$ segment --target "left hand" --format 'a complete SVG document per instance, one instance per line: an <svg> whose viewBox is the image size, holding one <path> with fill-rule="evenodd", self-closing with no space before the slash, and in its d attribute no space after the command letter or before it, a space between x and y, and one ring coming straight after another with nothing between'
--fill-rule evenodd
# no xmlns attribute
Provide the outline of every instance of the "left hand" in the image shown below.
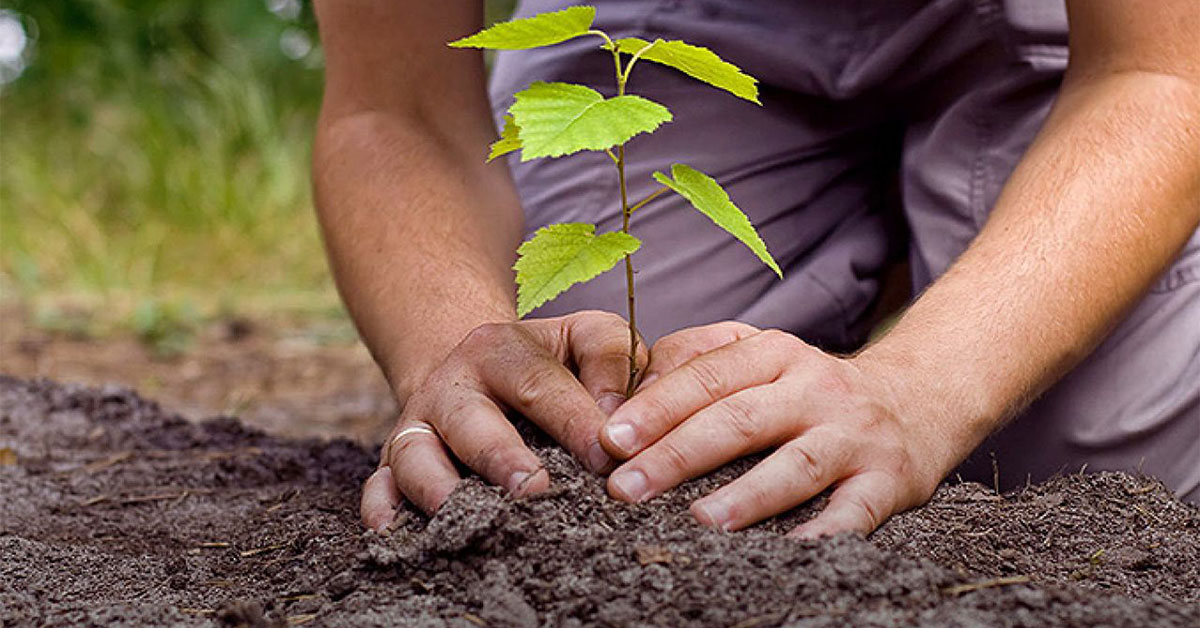
<svg viewBox="0 0 1200 628"><path fill-rule="evenodd" d="M734 531L790 509L836 485L830 501L820 515L793 530L792 535L810 538L850 531L869 533L890 516L927 501L944 475L953 468L963 444L947 443L937 427L901 417L885 382L856 360L829 355L782 331L762 331L743 323L726 322L677 332L659 340L652 348L650 363L639 391L612 414L601 433L601 442L613 457L626 460L608 479L608 490L614 497L631 502L641 502L740 457L773 447L775 451L738 479L693 503L691 513L703 524Z"/></svg>

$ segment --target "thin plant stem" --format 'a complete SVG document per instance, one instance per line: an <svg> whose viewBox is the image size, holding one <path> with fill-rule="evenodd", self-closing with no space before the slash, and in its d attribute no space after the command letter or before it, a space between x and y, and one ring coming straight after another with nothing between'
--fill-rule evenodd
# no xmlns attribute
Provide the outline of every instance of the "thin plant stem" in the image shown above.
<svg viewBox="0 0 1200 628"><path fill-rule="evenodd" d="M625 392L626 399L631 397L636 387L639 371L636 360L638 341L635 304L634 271L631 255L626 255L624 259L627 289L628 321L630 342L629 357L629 375ZM624 143L617 146L617 154L615 160L618 176L622 214L622 232L629 235L630 218L633 211L628 202L627 185L625 173L626 155ZM629 68L622 69L619 52L609 37L601 32L597 32L607 41L611 50L615 65L618 96L624 96Z"/></svg>
<svg viewBox="0 0 1200 628"><path fill-rule="evenodd" d="M666 187L661 187L646 197L636 203L629 208L629 213L631 214L652 201L661 195L671 190Z"/></svg>
<svg viewBox="0 0 1200 628"><path fill-rule="evenodd" d="M628 317L630 336L629 373L626 389L626 398L631 397L636 387L639 371L636 360L636 355L638 339L635 308L634 271L631 255L626 255L624 259L625 265L627 289ZM632 211L628 203L625 175L625 154L624 145L619 145L618 150L618 161L617 165L623 217L622 231L628 235L630 219Z"/></svg>

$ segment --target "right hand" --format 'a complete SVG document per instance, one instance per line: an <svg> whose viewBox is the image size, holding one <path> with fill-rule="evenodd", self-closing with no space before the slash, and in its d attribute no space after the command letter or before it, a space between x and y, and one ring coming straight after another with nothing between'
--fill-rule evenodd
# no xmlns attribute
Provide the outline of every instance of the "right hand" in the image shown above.
<svg viewBox="0 0 1200 628"><path fill-rule="evenodd" d="M490 482L503 487L514 495L526 495L547 489L550 478L503 412L512 408L537 424L595 473L606 473L616 465L599 443L600 427L623 401L629 370L629 329L626 320L615 314L589 310L556 318L486 324L474 329L410 396L383 449L379 467L364 484L361 506L363 524L382 531L394 520L396 507L405 498L429 514L437 510L461 479L453 463L451 455ZM643 369L649 358L642 342L638 341L638 366Z"/></svg>

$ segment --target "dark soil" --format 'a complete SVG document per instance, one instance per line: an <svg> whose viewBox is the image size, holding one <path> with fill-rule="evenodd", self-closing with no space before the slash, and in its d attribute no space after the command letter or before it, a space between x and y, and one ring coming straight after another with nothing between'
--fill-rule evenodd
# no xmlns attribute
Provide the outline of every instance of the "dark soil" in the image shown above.
<svg viewBox="0 0 1200 628"><path fill-rule="evenodd" d="M232 625L527 626L654 625L753 626L930 625L981 626L1200 626L1200 509L1180 503L1154 480L1115 474L1075 475L1001 497L978 485L946 486L929 506L898 517L869 540L848 536L816 543L788 540L778 534L810 513L804 510L748 531L730 534L700 529L685 511L689 501L740 470L733 467L640 507L608 500L601 485L555 447L539 448L555 484L549 494L514 502L475 480L467 480L433 520L407 511L388 538L361 531L356 518L358 485L373 468L375 454L348 441L285 440L246 428L230 417L192 424L123 389L91 389L0 377L0 626L83 624L152 625L223 623Z"/></svg>
<svg viewBox="0 0 1200 628"><path fill-rule="evenodd" d="M77 329L47 329L25 308L0 302L0 373L98 385L121 384L157 399L188 419L200 419L222 413L236 414L244 423L271 433L297 437L349 437L361 443L374 443L385 437L395 423L396 407L385 380L347 319L292 320L278 317L222 317L198 325L190 341L177 352L162 353L140 336L119 329L95 333Z"/></svg>

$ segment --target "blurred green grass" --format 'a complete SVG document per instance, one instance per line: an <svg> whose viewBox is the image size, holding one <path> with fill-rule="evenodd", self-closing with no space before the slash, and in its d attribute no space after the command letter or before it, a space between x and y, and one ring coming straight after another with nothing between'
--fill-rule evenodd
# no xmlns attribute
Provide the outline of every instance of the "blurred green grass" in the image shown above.
<svg viewBox="0 0 1200 628"><path fill-rule="evenodd" d="M148 306L201 313L197 318L219 313L341 316L312 213L308 170L312 134L320 99L322 58L308 0L9 0L3 9L20 20L29 36L26 71L0 89L0 299L33 308L39 320L58 320L60 311L85 311L102 326L135 320ZM507 13L512 2L500 1L488 5L491 20Z"/></svg>

